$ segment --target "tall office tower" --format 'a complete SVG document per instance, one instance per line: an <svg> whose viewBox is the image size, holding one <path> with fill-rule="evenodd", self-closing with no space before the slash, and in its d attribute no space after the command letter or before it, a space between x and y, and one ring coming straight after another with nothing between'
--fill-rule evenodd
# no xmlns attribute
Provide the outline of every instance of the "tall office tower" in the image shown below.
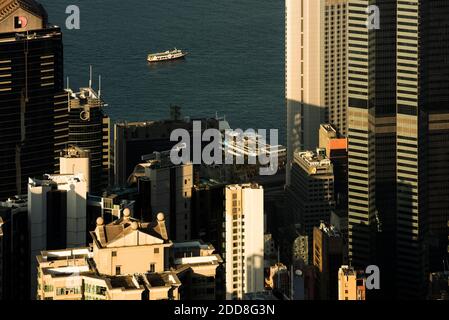
<svg viewBox="0 0 449 320"><path fill-rule="evenodd" d="M142 196L148 198L151 203L147 204L151 209L151 219L152 221L158 212L166 212L168 215L167 224L170 237L178 241L191 239L191 216L190 212L191 208L191 198L193 182L193 166L191 163L187 164L174 165L170 159L170 151L161 153L157 152L143 157L144 162L137 165L129 178L128 182L132 186L142 183L142 178L147 184L146 191L147 193Z"/></svg>
<svg viewBox="0 0 449 320"><path fill-rule="evenodd" d="M29 296L28 292L30 283L29 246L27 204L26 197L13 197L4 202L0 202L0 300L28 300Z"/></svg>
<svg viewBox="0 0 449 320"><path fill-rule="evenodd" d="M290 171L295 151L312 150L318 146L318 131L320 124L325 122L333 124L340 134L347 135L347 98L346 93L347 65L346 43L347 33L347 0L286 0L286 92L287 114L287 184L290 184Z"/></svg>
<svg viewBox="0 0 449 320"><path fill-rule="evenodd" d="M178 129L184 129L190 132L192 137L192 130L193 121L201 121L201 131L211 128L220 129L229 127L226 121L221 120L214 118L190 119L184 119L180 120L178 115L173 115L171 119L159 121L129 122L117 122L114 126L114 173L116 186L125 186L128 178L137 164L141 163L143 155L170 150L178 141L170 141L170 136L173 130Z"/></svg>
<svg viewBox="0 0 449 320"><path fill-rule="evenodd" d="M319 227L314 227L313 234L313 264L317 269L317 279L316 279L318 298L322 300L338 300L338 271L343 262L344 250L344 242L339 231L334 228L334 226L323 223L321 223Z"/></svg>
<svg viewBox="0 0 449 320"><path fill-rule="evenodd" d="M42 250L51 249L71 248L75 247L84 246L86 242L86 223L87 191L87 183L82 174L74 175L44 175L43 179L30 178L28 188L28 211L31 259L31 294L33 299L35 298L36 288L36 263L35 258Z"/></svg>
<svg viewBox="0 0 449 320"><path fill-rule="evenodd" d="M291 183L287 191L289 195L290 207L294 214L295 221L291 221L301 225L301 230L308 238L308 243L309 261L304 261L307 263L312 263L312 250L313 228L320 225L321 221L329 223L330 221L331 212L334 208L334 182L333 167L329 159L326 157L324 149L317 149L317 152L309 151L295 153L292 169Z"/></svg>
<svg viewBox="0 0 449 320"><path fill-rule="evenodd" d="M92 88L91 79L88 88L80 88L80 91L75 93L70 89L66 90L69 96L69 143L89 152L90 156L90 193L97 195L101 195L102 191L109 186L110 175L112 171L112 167L111 163L112 159L110 147L110 130L111 128L110 119L104 112L105 105L101 96L101 88L97 92Z"/></svg>
<svg viewBox="0 0 449 320"><path fill-rule="evenodd" d="M349 4L349 68L348 73L349 119L349 247L352 264L361 267L374 263L379 264L384 273L394 275L394 279L385 279L385 284L394 284L391 293L402 299L424 297L425 293L429 263L428 243L436 243L435 250L430 250L432 267L442 268L441 262L444 254L446 228L444 221L447 215L448 192L447 185L449 170L447 163L449 146L445 138L449 127L447 103L449 99L448 85L449 63L446 58L449 49L440 44L449 41L447 32L448 22L446 16L449 11L449 4L441 1L398 1L394 0L376 1L381 13L380 30L367 30L366 22L368 18L367 7L371 1L351 0Z"/></svg>
<svg viewBox="0 0 449 320"><path fill-rule="evenodd" d="M225 240L222 251L225 262L226 294L226 300L243 299L246 294L260 292L264 290L264 219L263 196L263 188L255 184L242 184L240 185L228 185L225 189L225 231Z"/></svg>
<svg viewBox="0 0 449 320"><path fill-rule="evenodd" d="M356 270L352 267L346 265L342 265L338 272L338 300L366 300L366 287L365 285L366 281L364 273Z"/></svg>
<svg viewBox="0 0 449 320"><path fill-rule="evenodd" d="M0 0L0 142L0 165L0 199L4 200L15 194L26 194L28 177L58 170L58 161L59 153L67 142L68 126L67 100L63 90L63 54L62 35L60 29L47 23L47 14L43 7L33 0Z"/></svg>
<svg viewBox="0 0 449 320"><path fill-rule="evenodd" d="M348 109L349 122L348 133L348 229L349 255L352 265L363 268L372 263L372 229L376 228L375 177L375 141L374 137L375 129L375 111L372 100L374 95L370 90L370 81L372 74L369 63L370 53L370 37L374 32L367 29L368 14L366 11L371 1L367 0L350 0L348 4Z"/></svg>
<svg viewBox="0 0 449 320"><path fill-rule="evenodd" d="M420 101L420 110L422 110L422 121L426 129L421 137L420 143L425 145L421 149L424 156L424 171L420 179L426 179L425 206L428 217L428 231L431 244L430 253L430 271L440 271L447 270L449 265L449 256L447 251L449 247L448 237L449 233L449 226L447 222L449 218L449 189L448 185L449 177L449 142L447 138L449 133L449 63L449 48L446 44L449 40L448 30L449 26L449 3L445 1L421 1L420 6L421 25L419 45L421 49L419 73L422 79L420 83L421 92ZM442 261L447 261L444 268Z"/></svg>

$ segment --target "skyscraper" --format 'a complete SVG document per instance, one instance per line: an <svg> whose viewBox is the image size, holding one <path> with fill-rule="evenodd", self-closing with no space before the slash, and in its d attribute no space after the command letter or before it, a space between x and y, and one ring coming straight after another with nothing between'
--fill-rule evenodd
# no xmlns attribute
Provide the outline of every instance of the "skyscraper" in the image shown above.
<svg viewBox="0 0 449 320"><path fill-rule="evenodd" d="M324 149L317 149L317 152L309 151L296 153L292 167L291 178L291 183L287 190L290 203L290 207L294 215L294 221L291 223L300 224L301 230L308 238L308 261L305 263L311 263L313 258L312 244L313 242L313 228L320 225L322 221L329 223L330 221L331 212L334 208L334 182L333 167L329 159L326 157Z"/></svg>
<svg viewBox="0 0 449 320"><path fill-rule="evenodd" d="M58 171L59 164L58 160L59 154L67 142L68 128L67 98L63 90L63 56L62 35L59 28L48 24L47 14L43 7L33 0L0 0L0 142L0 192L0 200L16 194L26 194L28 177Z"/></svg>
<svg viewBox="0 0 449 320"><path fill-rule="evenodd" d="M449 11L449 5L446 1L430 0L425 1L417 0L406 1L386 0L376 2L380 13L380 30L368 29L366 23L372 14L367 8L373 2L366 0L349 0L348 81L349 127L349 255L354 266L365 267L369 264L377 263L386 276L384 284L395 284L386 290L400 299L425 297L429 266L429 242L436 239L436 250L430 251L435 257L432 261L441 261L444 254L446 227L443 222L447 217L447 204L449 200L447 185L449 170L447 163L449 146L444 136L448 133L449 63L446 57L449 50L444 44L449 41L447 15ZM388 275L395 275L391 280Z"/></svg>
<svg viewBox="0 0 449 320"><path fill-rule="evenodd" d="M35 257L42 250L63 248L85 246L86 242L86 231L87 183L82 174L75 175L44 175L43 179L30 178L28 188L28 214L31 256L31 295L34 299L36 290L36 264Z"/></svg>
<svg viewBox="0 0 449 320"><path fill-rule="evenodd" d="M224 227L225 239L222 250L225 263L226 291L226 300L243 299L245 294L261 292L264 287L264 221L263 198L263 188L257 185L246 184L242 185L228 185L225 189L225 216Z"/></svg>
<svg viewBox="0 0 449 320"><path fill-rule="evenodd" d="M74 92L70 89L66 90L69 97L69 143L89 152L90 180L90 184L89 189L92 194L100 195L102 191L109 186L109 180L112 173L112 159L110 145L110 119L104 112L105 105L101 96L101 88L97 91L93 90L91 80L88 88L80 88L80 92Z"/></svg>
<svg viewBox="0 0 449 320"><path fill-rule="evenodd" d="M286 92L287 114L287 147L288 151L287 164L287 184L290 183L290 172L294 151L313 150L318 146L318 131L321 123L332 123L340 134L347 135L347 100L346 93L347 65L346 43L347 13L347 0L286 0Z"/></svg>

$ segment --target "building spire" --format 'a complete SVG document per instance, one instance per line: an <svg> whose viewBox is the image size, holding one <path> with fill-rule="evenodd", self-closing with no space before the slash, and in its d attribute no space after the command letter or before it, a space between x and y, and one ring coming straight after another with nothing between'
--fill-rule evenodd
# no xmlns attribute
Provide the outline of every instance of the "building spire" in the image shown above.
<svg viewBox="0 0 449 320"><path fill-rule="evenodd" d="M89 78L89 88L92 89L92 65L90 65Z"/></svg>

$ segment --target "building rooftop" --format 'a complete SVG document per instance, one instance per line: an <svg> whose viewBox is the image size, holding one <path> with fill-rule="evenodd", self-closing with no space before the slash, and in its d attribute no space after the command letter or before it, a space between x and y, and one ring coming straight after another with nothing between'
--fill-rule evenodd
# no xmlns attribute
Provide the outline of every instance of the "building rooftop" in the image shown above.
<svg viewBox="0 0 449 320"><path fill-rule="evenodd" d="M42 18L45 22L47 19L47 12L41 4L36 1L32 0L0 0L0 21L6 18L12 13L16 10L20 8L29 12L30 13Z"/></svg>
<svg viewBox="0 0 449 320"><path fill-rule="evenodd" d="M294 152L294 164L300 167L309 175L319 176L320 175L326 176L333 173L333 168L332 164L330 160L326 155L326 149L316 148L318 149L314 151Z"/></svg>
<svg viewBox="0 0 449 320"><path fill-rule="evenodd" d="M222 186L222 188L225 184L225 182L214 179L208 179L200 178L199 181L199 183L195 184L194 187L196 189L206 189L211 187Z"/></svg>
<svg viewBox="0 0 449 320"><path fill-rule="evenodd" d="M70 109L84 109L85 115L83 116L87 116L90 108L107 106L101 98L101 89L99 89L97 93L92 87L84 87L79 89L79 92L75 92L71 89L65 89L69 96L70 105Z"/></svg>
<svg viewBox="0 0 449 320"><path fill-rule="evenodd" d="M58 276L65 276L73 274L78 274L91 271L89 260L93 255L89 248L79 248L77 249L51 250L52 251L42 251L40 255L36 257L39 264L42 268L45 275Z"/></svg>
<svg viewBox="0 0 449 320"><path fill-rule="evenodd" d="M131 217L130 210L127 208L123 210L123 217L109 224L104 225L104 221L101 217L97 219L97 226L94 232L90 232L94 242L98 248L115 247L119 239L127 239L126 246L146 245L150 245L154 243L160 244L165 243L171 243L168 238L165 222L165 216L160 212L157 217L157 222L145 223ZM137 236L129 236L132 234L137 234Z"/></svg>
<svg viewBox="0 0 449 320"><path fill-rule="evenodd" d="M79 173L80 174L45 174L44 173L43 178L29 178L29 184L33 186L34 187L42 186L61 185L82 182L86 182L85 178L83 174Z"/></svg>
<svg viewBox="0 0 449 320"><path fill-rule="evenodd" d="M342 272L344 276L357 276L357 278L360 278L364 276L364 273L365 272L354 269L354 267L346 265L342 265L339 270L339 273Z"/></svg>
<svg viewBox="0 0 449 320"><path fill-rule="evenodd" d="M69 145L68 147L64 149L61 153L61 157L70 158L88 158L89 156L90 151L88 150L82 149L79 147L75 145Z"/></svg>
<svg viewBox="0 0 449 320"><path fill-rule="evenodd" d="M174 264L179 267L187 266L212 265L217 265L223 262L221 258L218 254L214 254L215 249L213 245L204 243L201 239L196 241L191 241L175 242L172 247L175 259Z"/></svg>
<svg viewBox="0 0 449 320"><path fill-rule="evenodd" d="M27 195L16 195L16 196L9 198L5 201L0 201L0 206L2 207L6 207L10 208L17 209L27 210Z"/></svg>
<svg viewBox="0 0 449 320"><path fill-rule="evenodd" d="M331 139L329 142L328 149L332 150L343 149L347 149L348 147L347 139L345 138L340 138L336 139Z"/></svg>
<svg viewBox="0 0 449 320"><path fill-rule="evenodd" d="M141 156L142 162L137 164L128 179L128 185L132 185L136 184L138 179L141 178L146 177L149 170L164 169L175 167L180 167L192 165L190 163L177 165L172 163L170 156L171 151L169 149L168 151L158 152L154 152L151 154Z"/></svg>
<svg viewBox="0 0 449 320"><path fill-rule="evenodd" d="M271 145L267 143L265 137L255 132L251 131L245 132L237 130L225 131L223 142L221 142L223 150L233 155L246 156L251 156L256 157L262 155L272 156L272 154L276 155L279 157L285 156L286 152L286 148L281 145Z"/></svg>
<svg viewBox="0 0 449 320"><path fill-rule="evenodd" d="M335 128L330 124L322 124L319 126L323 129L329 134L333 137L337 137L337 132Z"/></svg>
<svg viewBox="0 0 449 320"><path fill-rule="evenodd" d="M341 235L339 231L333 225L323 222L321 222L319 228L322 231L330 237L341 237Z"/></svg>
<svg viewBox="0 0 449 320"><path fill-rule="evenodd" d="M331 165L331 161L327 157L325 153L325 149L316 148L318 149L316 151L312 151L296 152L295 155L295 159L299 159L300 160L308 166L311 167L318 167L329 166Z"/></svg>
<svg viewBox="0 0 449 320"><path fill-rule="evenodd" d="M262 189L264 188L256 183L246 183L244 184L236 184L228 185L227 184L226 189L233 190L238 190L239 188L244 189Z"/></svg>

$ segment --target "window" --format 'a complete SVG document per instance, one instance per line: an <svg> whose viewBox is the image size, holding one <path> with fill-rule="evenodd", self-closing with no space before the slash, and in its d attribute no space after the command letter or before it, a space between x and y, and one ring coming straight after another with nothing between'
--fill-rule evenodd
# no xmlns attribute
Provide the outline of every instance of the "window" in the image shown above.
<svg viewBox="0 0 449 320"><path fill-rule="evenodd" d="M116 275L120 275L121 273L121 266L116 266Z"/></svg>
<svg viewBox="0 0 449 320"><path fill-rule="evenodd" d="M150 264L150 270L149 268L150 272L154 273L155 271L155 264L153 263Z"/></svg>
<svg viewBox="0 0 449 320"><path fill-rule="evenodd" d="M105 296L106 294L106 289L105 287L97 286L96 286L95 290L96 288L95 293L98 295Z"/></svg>
<svg viewBox="0 0 449 320"><path fill-rule="evenodd" d="M53 290L53 286L51 285L44 285L44 291L47 292L52 292Z"/></svg>
<svg viewBox="0 0 449 320"><path fill-rule="evenodd" d="M117 256L117 252L116 251L112 251L112 257L116 257Z"/></svg>
<svg viewBox="0 0 449 320"><path fill-rule="evenodd" d="M154 248L154 254L159 254L159 248Z"/></svg>
<svg viewBox="0 0 449 320"><path fill-rule="evenodd" d="M21 17L17 16L15 17L14 18L14 28L16 29L23 28L27 26L27 18L22 16Z"/></svg>

